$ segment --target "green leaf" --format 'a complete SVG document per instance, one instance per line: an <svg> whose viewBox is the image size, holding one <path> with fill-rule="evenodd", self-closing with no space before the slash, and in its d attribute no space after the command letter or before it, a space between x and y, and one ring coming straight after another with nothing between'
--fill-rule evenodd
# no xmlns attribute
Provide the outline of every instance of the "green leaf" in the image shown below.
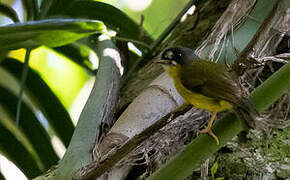
<svg viewBox="0 0 290 180"><path fill-rule="evenodd" d="M40 160L42 165L44 166L44 170L48 170L51 166L56 164L59 159L56 154L52 146L50 138L47 132L40 123L41 118L38 121L38 119L30 108L23 102L20 116L19 127L31 144L33 148L39 157ZM1 96L0 97L0 101L3 106L8 113L9 114L10 114L14 121L15 123L17 103L18 97L7 90L1 87L0 92Z"/></svg>
<svg viewBox="0 0 290 180"><path fill-rule="evenodd" d="M9 51L0 51L0 64L3 59L4 61L4 59L7 55Z"/></svg>
<svg viewBox="0 0 290 180"><path fill-rule="evenodd" d="M0 180L5 180L5 179L2 173L0 171Z"/></svg>
<svg viewBox="0 0 290 180"><path fill-rule="evenodd" d="M217 171L218 167L218 163L216 161L213 166L212 166L210 170L211 170L211 175L213 180L214 180L214 176Z"/></svg>
<svg viewBox="0 0 290 180"><path fill-rule="evenodd" d="M0 149L1 153L5 156L11 161L18 166L29 179L34 177L38 175L42 172L39 166L36 161L35 157L31 153L22 143L7 127L2 123L5 121L3 115L3 111L1 111L0 124ZM2 91L8 91L1 87L0 88L1 93ZM0 110L4 110L3 109L1 105L3 103L2 100L0 106ZM2 97L2 93L1 95L0 97Z"/></svg>
<svg viewBox="0 0 290 180"><path fill-rule="evenodd" d="M22 3L25 9L26 9L27 17L28 20L34 20L38 14L38 1L36 0L22 0Z"/></svg>
<svg viewBox="0 0 290 180"><path fill-rule="evenodd" d="M0 122L0 151L11 161L19 167L26 176L30 179L34 177L35 177L41 173L41 171L32 157L22 144L15 138L12 133L5 128L4 128L2 124Z"/></svg>
<svg viewBox="0 0 290 180"><path fill-rule="evenodd" d="M58 15L60 13L72 3L77 0L43 0L41 6L41 17L43 18L53 15L51 16Z"/></svg>
<svg viewBox="0 0 290 180"><path fill-rule="evenodd" d="M27 78L26 85L26 89L30 94L31 99L36 100L39 107L49 122L52 128L57 135L62 141L66 147L68 146L72 135L74 130L74 126L70 117L68 113L57 97L47 85L35 71L29 68L29 72ZM1 67L2 67L10 73L20 82L21 77L21 73L23 68L23 64L16 60L11 58L7 58L1 63Z"/></svg>
<svg viewBox="0 0 290 180"><path fill-rule="evenodd" d="M44 19L46 16L54 0L42 0L40 6L39 15L39 19Z"/></svg>
<svg viewBox="0 0 290 180"><path fill-rule="evenodd" d="M83 0L79 1L75 0L53 0L49 1L45 0L42 4L42 12L43 10L42 17L46 17L58 15L63 15L72 17L77 18L83 18L103 21L110 29L117 31L120 36L131 39L142 41L148 44L152 43L153 39L144 31L142 32L144 36L141 40L141 34L140 27L130 18L124 13L120 10L111 5L101 2L89 0Z"/></svg>
<svg viewBox="0 0 290 180"><path fill-rule="evenodd" d="M0 14L2 14L8 17L15 22L19 22L19 19L16 12L13 10L14 9L5 4L1 3L0 4Z"/></svg>
<svg viewBox="0 0 290 180"><path fill-rule="evenodd" d="M222 177L218 177L220 178L215 178L215 180L223 180L225 178Z"/></svg>
<svg viewBox="0 0 290 180"><path fill-rule="evenodd" d="M67 57L71 60L85 69L89 73L92 75L95 75L91 64L89 61L90 52L91 53L93 53L90 48L89 48L85 45L75 42L74 43L59 47L53 48L53 50Z"/></svg>
<svg viewBox="0 0 290 180"><path fill-rule="evenodd" d="M0 27L0 50L14 49L23 48L33 48L41 45L45 45L51 47L56 47L68 44L73 42L79 39L90 35L96 33L100 33L104 31L105 27L103 23L99 21L80 19L48 19L46 20L34 21L23 23L18 23L11 25Z"/></svg>
<svg viewBox="0 0 290 180"><path fill-rule="evenodd" d="M66 11L59 12L61 13L59 14L66 15L76 18L84 18L88 19L99 20L105 23L108 28L115 30L120 36L125 38L142 41L148 44L149 44L154 41L145 33L143 39L139 39L141 38L141 34L140 27L131 19L124 13L115 7L105 3L94 1L82 0L84 1L76 1L72 3L70 7L68 7Z"/></svg>

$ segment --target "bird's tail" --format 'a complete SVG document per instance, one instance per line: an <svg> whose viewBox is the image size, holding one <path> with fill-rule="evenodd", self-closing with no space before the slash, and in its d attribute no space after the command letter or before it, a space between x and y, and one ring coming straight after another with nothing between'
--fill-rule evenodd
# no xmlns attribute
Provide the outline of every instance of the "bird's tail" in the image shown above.
<svg viewBox="0 0 290 180"><path fill-rule="evenodd" d="M255 128L255 118L259 116L259 114L257 110L256 110L248 99L244 98L242 99L241 99L238 105L234 107L235 113L237 114L238 118L242 120L243 124L244 125L246 129L253 128Z"/></svg>

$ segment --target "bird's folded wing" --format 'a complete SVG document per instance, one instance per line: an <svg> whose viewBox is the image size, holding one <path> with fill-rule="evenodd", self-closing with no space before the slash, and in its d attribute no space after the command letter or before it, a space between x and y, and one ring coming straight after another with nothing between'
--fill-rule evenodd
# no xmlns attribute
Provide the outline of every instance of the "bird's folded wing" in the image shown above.
<svg viewBox="0 0 290 180"><path fill-rule="evenodd" d="M241 93L237 84L230 73L226 71L226 69L223 65L217 64L210 62L203 62L201 63L194 63L188 67L184 68L181 74L181 81L184 86L188 89L197 93L203 94L208 97L214 98L218 100L224 100L235 104L239 102L239 97Z"/></svg>

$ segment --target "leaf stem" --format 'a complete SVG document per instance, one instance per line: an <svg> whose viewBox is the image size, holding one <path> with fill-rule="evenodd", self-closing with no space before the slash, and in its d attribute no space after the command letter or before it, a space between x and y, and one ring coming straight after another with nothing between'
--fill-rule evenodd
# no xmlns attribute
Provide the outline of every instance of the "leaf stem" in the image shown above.
<svg viewBox="0 0 290 180"><path fill-rule="evenodd" d="M25 83L26 81L29 68L29 60L32 49L30 48L29 47L26 51L24 63L24 67L23 69L22 76L20 84L20 89L18 97L17 107L16 114L16 125L19 126L20 117L22 101L23 94L25 87Z"/></svg>

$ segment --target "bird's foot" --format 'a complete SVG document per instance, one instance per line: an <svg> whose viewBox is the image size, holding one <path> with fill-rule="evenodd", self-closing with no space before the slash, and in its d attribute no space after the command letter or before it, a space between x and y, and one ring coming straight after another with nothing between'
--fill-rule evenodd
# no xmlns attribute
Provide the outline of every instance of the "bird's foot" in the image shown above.
<svg viewBox="0 0 290 180"><path fill-rule="evenodd" d="M206 133L213 137L217 143L218 146L219 144L219 140L217 136L212 132L211 127L207 126L205 128L197 132L199 133L197 134L202 133Z"/></svg>

